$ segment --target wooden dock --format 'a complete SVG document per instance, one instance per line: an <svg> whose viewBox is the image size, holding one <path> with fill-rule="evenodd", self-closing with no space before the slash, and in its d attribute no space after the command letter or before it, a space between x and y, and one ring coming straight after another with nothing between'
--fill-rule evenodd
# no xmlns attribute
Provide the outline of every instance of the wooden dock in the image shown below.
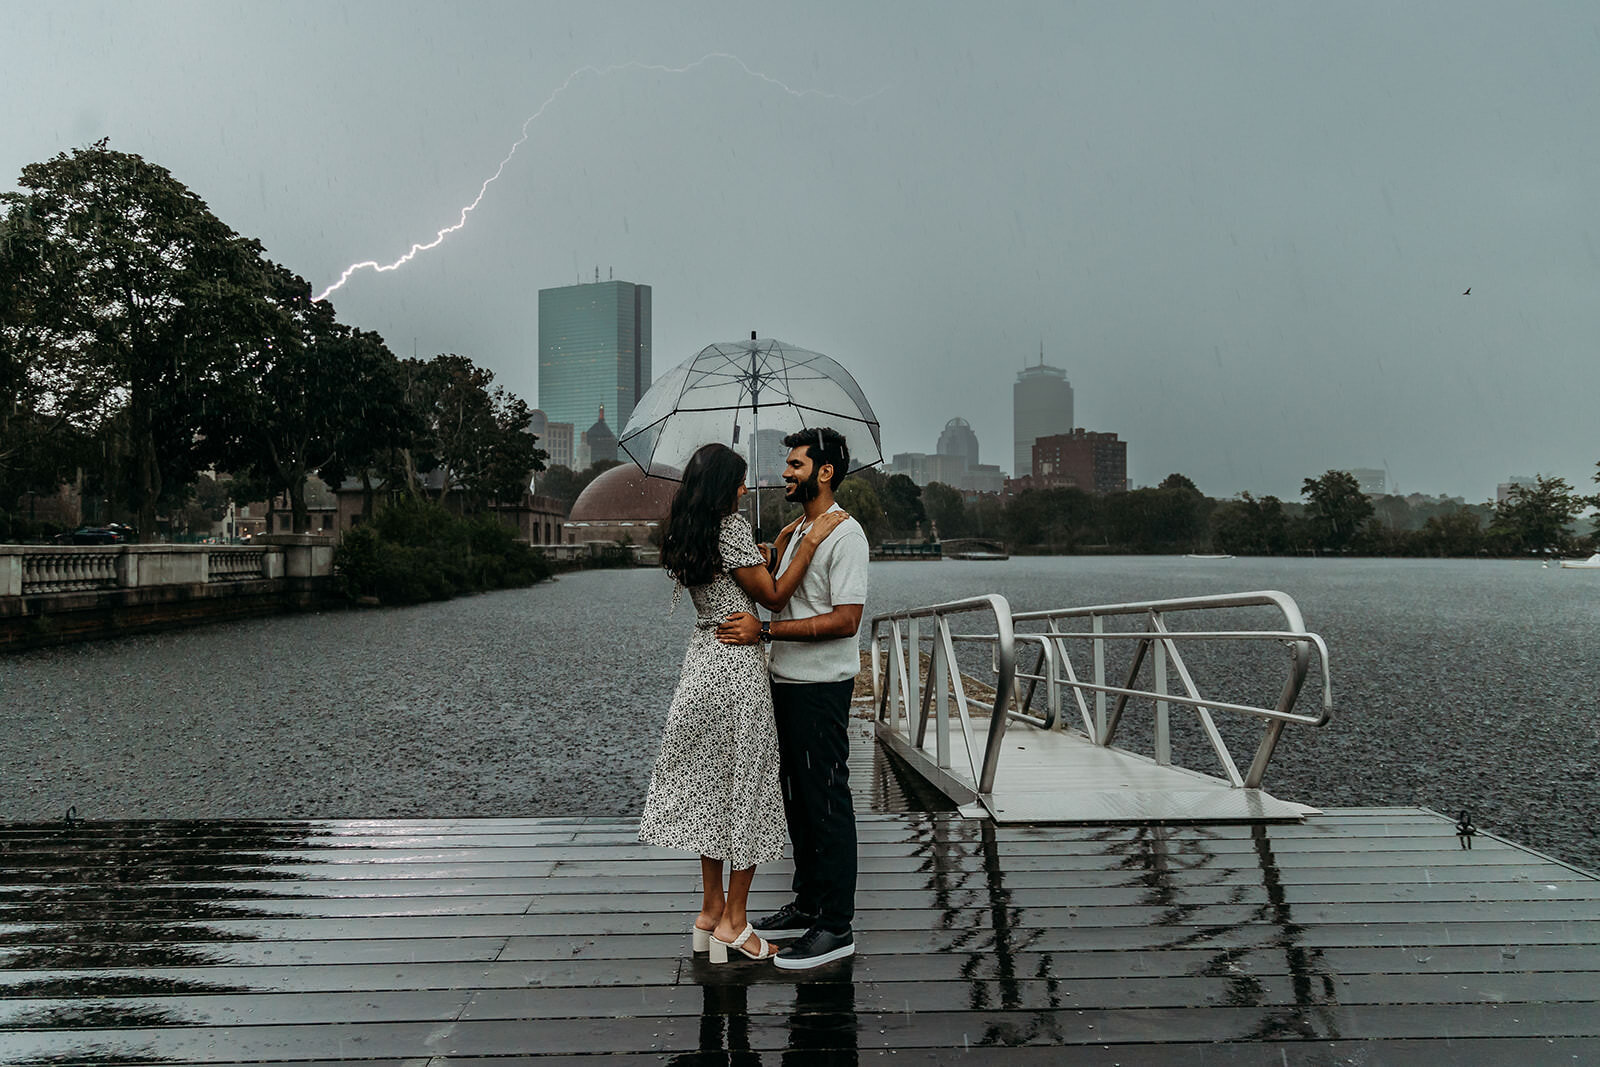
<svg viewBox="0 0 1600 1067"><path fill-rule="evenodd" d="M0 826L0 1062L7 1064L255 1063L828 1064L887 1062L1042 1064L1563 1064L1600 1062L1600 879L1484 833L1463 850L1450 820L1418 808L1326 811L1296 823L1158 826L1006 826L940 811L862 813L857 957L799 975L752 963L713 967L688 952L687 928L699 901L697 864L635 841L635 820L610 818L114 823ZM882 805L898 780L867 741L858 742L857 787ZM757 873L757 908L785 901L787 863Z"/></svg>

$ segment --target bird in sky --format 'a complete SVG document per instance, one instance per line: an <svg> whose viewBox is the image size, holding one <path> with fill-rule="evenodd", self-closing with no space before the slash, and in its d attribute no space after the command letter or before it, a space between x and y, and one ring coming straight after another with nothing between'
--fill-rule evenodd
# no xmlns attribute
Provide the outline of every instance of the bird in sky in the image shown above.
<svg viewBox="0 0 1600 1067"><path fill-rule="evenodd" d="M1471 294L1471 287L1468 287L1463 293L1462 295L1466 296Z"/></svg>

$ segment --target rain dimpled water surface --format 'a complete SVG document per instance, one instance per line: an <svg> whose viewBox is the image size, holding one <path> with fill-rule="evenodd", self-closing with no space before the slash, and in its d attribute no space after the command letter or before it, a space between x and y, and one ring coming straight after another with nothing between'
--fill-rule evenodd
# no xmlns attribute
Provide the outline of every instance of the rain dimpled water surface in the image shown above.
<svg viewBox="0 0 1600 1067"><path fill-rule="evenodd" d="M671 582L657 570L581 572L537 587L414 607L279 617L9 656L2 683L13 737L0 758L0 816L14 820L58 818L73 804L83 819L138 818L629 815L639 812L691 620L683 608L671 615ZM1335 715L1327 727L1287 729L1264 783L1274 795L1324 807L1419 803L1452 814L1470 808L1475 824L1591 868L1600 866L1592 772L1600 755L1590 646L1600 623L1595 576L1511 562L1245 559L1211 562L1158 557L874 564L868 613L990 592L1005 594L1015 610L1274 588L1288 592L1331 648ZM1181 715L1174 712L1175 744L1183 760ZM1137 747L1140 719L1126 733Z"/></svg>

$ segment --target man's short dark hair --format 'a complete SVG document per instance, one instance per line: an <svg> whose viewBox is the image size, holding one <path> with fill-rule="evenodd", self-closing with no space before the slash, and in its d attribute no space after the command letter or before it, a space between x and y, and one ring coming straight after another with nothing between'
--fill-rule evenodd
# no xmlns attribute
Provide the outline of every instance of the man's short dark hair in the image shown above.
<svg viewBox="0 0 1600 1067"><path fill-rule="evenodd" d="M805 446L816 470L825 464L831 464L835 471L829 485L835 491L845 478L849 463L849 453L845 437L830 427L805 428L784 438L782 443L789 449Z"/></svg>

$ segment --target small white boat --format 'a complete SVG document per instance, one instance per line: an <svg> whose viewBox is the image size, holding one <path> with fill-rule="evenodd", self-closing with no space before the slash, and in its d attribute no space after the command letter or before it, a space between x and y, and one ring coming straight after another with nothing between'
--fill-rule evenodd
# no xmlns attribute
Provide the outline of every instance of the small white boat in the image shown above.
<svg viewBox="0 0 1600 1067"><path fill-rule="evenodd" d="M1231 554L1210 554L1188 553L1182 557L1187 559L1208 560L1213 560L1232 559L1236 557Z"/></svg>
<svg viewBox="0 0 1600 1067"><path fill-rule="evenodd" d="M1585 560L1560 560L1560 567L1564 569L1587 569L1600 570L1600 551Z"/></svg>

